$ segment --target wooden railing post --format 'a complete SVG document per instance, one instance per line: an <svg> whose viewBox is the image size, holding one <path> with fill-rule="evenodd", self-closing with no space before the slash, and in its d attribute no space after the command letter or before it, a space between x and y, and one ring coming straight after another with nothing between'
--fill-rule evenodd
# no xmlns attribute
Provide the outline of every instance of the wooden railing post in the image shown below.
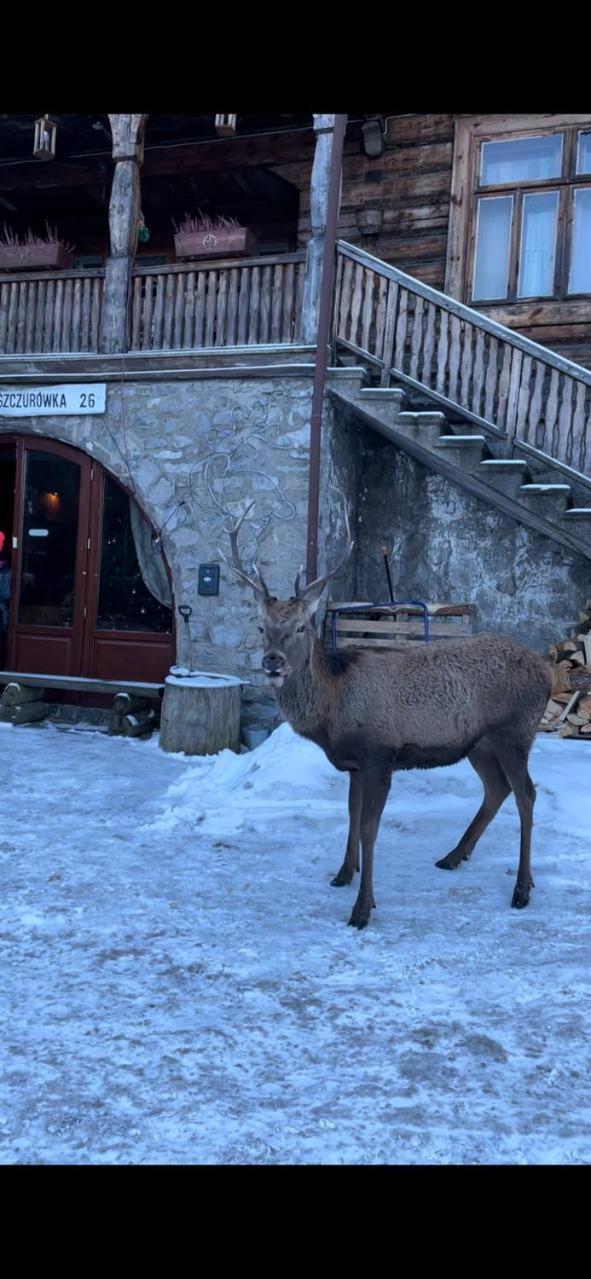
<svg viewBox="0 0 591 1279"><path fill-rule="evenodd" d="M299 339L303 344L313 345L317 342L324 247L327 219L329 180L334 133L335 115L315 114L314 119L316 142L311 178L310 199L311 236L307 249Z"/></svg>
<svg viewBox="0 0 591 1279"><path fill-rule="evenodd" d="M101 350L108 353L125 352L129 346L131 273L136 250L140 211L140 183L139 168L143 159L143 137L146 115L137 114L119 115L109 115L113 139L113 157L115 165L109 210L110 252L106 270L101 332Z"/></svg>

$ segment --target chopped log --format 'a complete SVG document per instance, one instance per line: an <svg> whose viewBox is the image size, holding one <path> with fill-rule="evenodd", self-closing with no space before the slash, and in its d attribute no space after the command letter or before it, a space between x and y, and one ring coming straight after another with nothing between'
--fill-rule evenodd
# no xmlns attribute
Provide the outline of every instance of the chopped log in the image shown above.
<svg viewBox="0 0 591 1279"><path fill-rule="evenodd" d="M121 731L124 736L131 737L141 736L150 732L156 727L156 715L153 709L142 712L137 715L133 714L127 714L122 717L121 727Z"/></svg>
<svg viewBox="0 0 591 1279"><path fill-rule="evenodd" d="M570 677L570 684L572 688L582 692L586 692L591 691L591 663L583 667L573 667Z"/></svg>
<svg viewBox="0 0 591 1279"><path fill-rule="evenodd" d="M551 698L548 703L543 718L549 717L550 718L560 714L563 708L561 702L557 699L555 700ZM567 693L567 699L569 696Z"/></svg>
<svg viewBox="0 0 591 1279"><path fill-rule="evenodd" d="M570 659L572 663L578 666L584 666L586 663L584 654L580 649L572 654Z"/></svg>
<svg viewBox="0 0 591 1279"><path fill-rule="evenodd" d="M591 723L587 723L581 726L579 730L579 736L591 737Z"/></svg>
<svg viewBox="0 0 591 1279"><path fill-rule="evenodd" d="M589 719L591 719L591 697L587 696L588 697L582 697L577 706L577 710L578 714L586 716Z"/></svg>
<svg viewBox="0 0 591 1279"><path fill-rule="evenodd" d="M561 738L576 738L579 734L577 729L572 725L568 723L564 723L558 730L558 736Z"/></svg>
<svg viewBox="0 0 591 1279"><path fill-rule="evenodd" d="M19 706L3 706L0 710L0 722L8 722L14 724L21 724L37 722L43 719L47 716L49 709L49 704L41 701L35 701Z"/></svg>
<svg viewBox="0 0 591 1279"><path fill-rule="evenodd" d="M571 640L564 640L554 647L556 647L556 660L559 664L563 660L570 660L571 656L577 649L577 645L575 641Z"/></svg>
<svg viewBox="0 0 591 1279"><path fill-rule="evenodd" d="M38 701L42 699L44 695L44 690L40 687L28 687L16 682L12 682L6 685L2 697L2 706L19 706L26 703Z"/></svg>
<svg viewBox="0 0 591 1279"><path fill-rule="evenodd" d="M580 691L575 691L569 701L559 716L559 723L565 721L568 715L574 708L581 695Z"/></svg>
<svg viewBox="0 0 591 1279"><path fill-rule="evenodd" d="M552 697L556 697L558 693L571 692L570 662L560 662L553 668L554 684L552 690Z"/></svg>
<svg viewBox="0 0 591 1279"><path fill-rule="evenodd" d="M204 675L203 680L200 684L197 678L185 680L168 677L166 681L162 711L160 738L160 746L166 751L202 755L214 754L226 748L240 752L240 721L241 681L234 677L226 676L215 680Z"/></svg>
<svg viewBox="0 0 591 1279"><path fill-rule="evenodd" d="M135 696L126 692L122 692L115 695L113 702L113 708L115 712L121 715L143 711L150 709L150 703L147 698Z"/></svg>
<svg viewBox="0 0 591 1279"><path fill-rule="evenodd" d="M568 691L560 692L553 692L551 700L557 703L561 704L561 710L563 705L566 705L570 699L572 691L569 689Z"/></svg>
<svg viewBox="0 0 591 1279"><path fill-rule="evenodd" d="M587 665L591 666L591 634L586 636L583 641L583 648L585 655L586 666Z"/></svg>

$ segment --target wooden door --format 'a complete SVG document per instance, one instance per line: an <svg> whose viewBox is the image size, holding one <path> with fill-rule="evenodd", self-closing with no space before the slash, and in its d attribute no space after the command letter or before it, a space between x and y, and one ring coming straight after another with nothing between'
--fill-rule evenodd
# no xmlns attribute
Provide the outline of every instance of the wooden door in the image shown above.
<svg viewBox="0 0 591 1279"><path fill-rule="evenodd" d="M87 676L107 679L163 680L173 659L173 616L167 574L158 552L151 550L150 528L132 497L96 461L69 446L30 437L17 437L12 586L6 668L23 672Z"/></svg>
<svg viewBox="0 0 591 1279"><path fill-rule="evenodd" d="M81 674L88 549L90 459L82 453L53 441L21 438L16 441L16 479L13 551L13 573L7 666L12 670L58 674Z"/></svg>

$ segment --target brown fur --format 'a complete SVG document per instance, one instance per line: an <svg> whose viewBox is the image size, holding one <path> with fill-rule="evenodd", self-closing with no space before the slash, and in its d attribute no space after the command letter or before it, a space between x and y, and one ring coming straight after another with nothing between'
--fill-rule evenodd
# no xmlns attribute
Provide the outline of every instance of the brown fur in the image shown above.
<svg viewBox="0 0 591 1279"><path fill-rule="evenodd" d="M506 636L488 634L395 650L354 649L327 654L316 636L312 620L324 587L334 572L307 587L288 601L281 601L248 578L258 595L265 646L263 666L282 712L295 731L320 745L335 768L350 772L349 834L344 861L332 884L339 887L350 883L359 867L359 845L363 854L361 884L349 923L361 929L367 925L374 904L372 878L373 850L393 771L449 765L467 757L484 784L483 804L455 848L435 865L450 870L465 860L511 790L515 795L521 823L520 862L511 905L520 908L528 904L531 886L530 846L535 790L527 769L528 756L553 683L550 667L539 655Z"/></svg>

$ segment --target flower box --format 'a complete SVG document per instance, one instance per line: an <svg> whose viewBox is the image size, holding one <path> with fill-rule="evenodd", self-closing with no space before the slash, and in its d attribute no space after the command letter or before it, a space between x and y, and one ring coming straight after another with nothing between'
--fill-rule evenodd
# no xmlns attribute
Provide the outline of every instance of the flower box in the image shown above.
<svg viewBox="0 0 591 1279"><path fill-rule="evenodd" d="M19 246L0 244L0 270L13 272L20 271L32 271L42 269L69 269L72 264L72 252L65 246L59 243L50 243L37 245L23 245Z"/></svg>
<svg viewBox="0 0 591 1279"><path fill-rule="evenodd" d="M240 227L235 229L223 229L192 232L178 231L174 237L176 259L197 258L219 258L243 255L252 255L255 250L256 240L249 228Z"/></svg>

